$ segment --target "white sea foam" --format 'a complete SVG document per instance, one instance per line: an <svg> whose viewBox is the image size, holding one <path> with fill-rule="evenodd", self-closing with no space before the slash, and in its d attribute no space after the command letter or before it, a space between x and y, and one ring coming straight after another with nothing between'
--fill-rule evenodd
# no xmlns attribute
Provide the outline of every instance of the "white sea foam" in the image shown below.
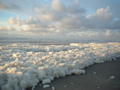
<svg viewBox="0 0 120 90"><path fill-rule="evenodd" d="M0 46L0 88L3 90L24 90L29 87L34 87L40 82L38 81L42 81L42 84L46 84L51 82L54 78L65 77L66 75L77 74L84 74L85 72L84 68L89 66L95 63L104 63L104 62L113 60L120 56L120 43L115 42L113 43L90 43L86 44L80 43L73 43L69 45L41 45L25 44L17 43L10 45L8 45Z"/></svg>
<svg viewBox="0 0 120 90"><path fill-rule="evenodd" d="M115 79L115 76L111 76L111 77L108 78L110 79Z"/></svg>
<svg viewBox="0 0 120 90"><path fill-rule="evenodd" d="M43 85L43 88L47 88L51 86L49 85Z"/></svg>

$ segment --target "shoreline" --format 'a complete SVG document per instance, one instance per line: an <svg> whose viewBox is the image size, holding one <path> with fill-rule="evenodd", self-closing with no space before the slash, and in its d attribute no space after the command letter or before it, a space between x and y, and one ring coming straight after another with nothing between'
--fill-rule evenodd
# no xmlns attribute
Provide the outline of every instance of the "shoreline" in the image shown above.
<svg viewBox="0 0 120 90"><path fill-rule="evenodd" d="M86 68L85 69L86 73L85 74L77 75L72 75L68 76L55 79L49 84L47 84L51 86L48 88L43 88L43 84L42 86L37 85L34 90L54 90L54 89L51 88L54 87L55 87L55 90L114 90L120 90L120 58L116 59L118 60L115 60L99 64L95 64L90 66ZM114 79L110 79L111 75L112 76L116 77ZM31 90L31 88L27 88L29 89L25 89L27 90Z"/></svg>

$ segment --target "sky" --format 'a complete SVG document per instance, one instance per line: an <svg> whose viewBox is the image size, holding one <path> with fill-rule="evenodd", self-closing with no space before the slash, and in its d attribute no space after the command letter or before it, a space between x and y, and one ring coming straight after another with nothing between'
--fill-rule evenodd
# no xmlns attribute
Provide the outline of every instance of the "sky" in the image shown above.
<svg viewBox="0 0 120 90"><path fill-rule="evenodd" d="M58 38L65 39L63 38L76 39L92 39L99 40L103 39L110 40L119 40L120 36L120 0L0 0L0 37L9 37L30 38Z"/></svg>

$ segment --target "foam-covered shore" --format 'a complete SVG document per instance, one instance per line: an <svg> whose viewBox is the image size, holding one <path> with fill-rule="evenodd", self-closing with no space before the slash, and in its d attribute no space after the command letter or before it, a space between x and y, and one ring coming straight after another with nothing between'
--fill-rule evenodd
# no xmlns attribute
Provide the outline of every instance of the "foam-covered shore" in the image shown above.
<svg viewBox="0 0 120 90"><path fill-rule="evenodd" d="M41 82L36 86L34 90L120 90L120 58L117 58L117 60L110 61L105 63L100 64L96 64L89 66L91 67L85 68L86 73L85 74L77 75L72 75L68 76L55 79L53 79L55 80L51 82L53 83L47 84L50 86L47 88L43 88L43 84L42 86ZM27 90L31 90L33 88L27 88Z"/></svg>
<svg viewBox="0 0 120 90"><path fill-rule="evenodd" d="M67 75L76 74L84 74L85 72L84 68L89 66L95 63L104 63L104 62L113 60L120 56L120 43L115 42L113 43L91 43L85 44L81 43L77 44L73 43L69 45L48 45L44 46L42 45L38 45L22 44L18 43L10 45L0 46L0 88L3 90L24 90L29 87L33 87L33 88L40 82L38 81L42 81L42 84L52 83L50 82L56 78L63 77Z"/></svg>

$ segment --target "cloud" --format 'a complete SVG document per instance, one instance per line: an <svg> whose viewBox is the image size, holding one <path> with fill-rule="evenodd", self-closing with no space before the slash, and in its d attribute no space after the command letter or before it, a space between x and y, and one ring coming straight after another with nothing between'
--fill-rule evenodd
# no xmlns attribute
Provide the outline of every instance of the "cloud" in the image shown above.
<svg viewBox="0 0 120 90"><path fill-rule="evenodd" d="M61 1L63 0L53 0L51 4L51 6L47 7L47 8L43 6L44 7L36 8L35 9L36 13L37 11L38 17L42 20L44 20L54 22L59 22L63 19L70 16L78 14L82 14L86 12L84 8L79 6L81 5L77 3L80 1L76 2L76 0L72 2L68 5L66 5Z"/></svg>
<svg viewBox="0 0 120 90"><path fill-rule="evenodd" d="M108 5L106 8L102 8L97 10L95 13L96 14L91 15L87 15L86 17L87 21L87 23L86 27L94 29L94 28L105 29L120 29L120 19L119 18L117 19L116 20L114 16L113 18L113 13L110 12L110 9Z"/></svg>
<svg viewBox="0 0 120 90"><path fill-rule="evenodd" d="M53 3L52 1L51 6L55 11L60 12L65 12L66 11L66 7L62 2L62 0L53 0Z"/></svg>
<svg viewBox="0 0 120 90"><path fill-rule="evenodd" d="M36 18L34 18L32 16L28 17L28 19L24 20L23 20L25 24L35 24L40 23L40 20Z"/></svg>
<svg viewBox="0 0 120 90"><path fill-rule="evenodd" d="M50 9L46 9L48 10L41 8L35 8L36 13L37 12L39 19L47 21L57 21L61 20L64 16L64 13L58 13Z"/></svg>
<svg viewBox="0 0 120 90"><path fill-rule="evenodd" d="M26 19L21 19L21 18L17 16L18 17L13 17L8 20L10 24L16 28L17 32L16 31L17 35L19 33L21 34L19 36L23 34L30 34L31 35L36 34L42 34L40 35L45 34L46 31L47 33L48 27L48 23L41 22L38 18L31 17L31 16ZM30 35L28 35L26 35L28 36Z"/></svg>
<svg viewBox="0 0 120 90"><path fill-rule="evenodd" d="M70 36L83 37L96 37L97 39L97 36L101 38L101 37L105 37L109 38L110 37L119 36L118 32L120 29L120 15L119 10L120 4L119 6L120 1L116 0L110 0L112 1L106 0L101 0L103 1L97 0L98 1L92 0L90 1L84 0L38 0L32 1L34 0L23 0L25 1L19 0L10 0L12 1L7 0L3 0L1 1L0 2L0 10L5 11L3 12L9 11L10 15L5 15L2 20L6 19L11 16L13 16L7 20L9 21L5 23L6 24L1 23L0 30L2 32L11 32L21 33L20 35L24 34L25 33L30 33L36 35L37 33L38 37L40 35L58 35L72 37ZM4 21L3 21L1 22L6 22ZM116 33L113 32L117 31L116 32ZM28 3L30 4L25 4ZM12 11L12 15L11 13ZM17 14L17 18L16 16Z"/></svg>
<svg viewBox="0 0 120 90"><path fill-rule="evenodd" d="M109 24L112 20L112 14L113 13L109 12L109 7L105 8L103 8L96 10L95 14L91 15L87 15L87 16L81 14L75 15L71 15L62 19L59 24L59 28L62 28L63 31L64 29L70 31L74 31L72 30L77 31L79 31L91 29L101 29L99 28L103 29L110 28L110 25Z"/></svg>
<svg viewBox="0 0 120 90"><path fill-rule="evenodd" d="M16 17L10 17L12 18L8 19L9 23L13 25L18 26L26 25L27 23L27 25L38 26L38 23L40 26L40 24L44 25L45 23L43 24L38 18L34 18L31 16L26 19L22 20L24 19L22 19L18 16ZM47 24L48 23L46 23L46 24Z"/></svg>
<svg viewBox="0 0 120 90"><path fill-rule="evenodd" d="M95 14L91 15L87 15L86 18L88 20L87 24L88 28L97 28L106 29L111 27L109 25L113 18L112 15L111 11L110 13L109 10L110 9L108 5L106 8L101 8L97 10L96 10Z"/></svg>
<svg viewBox="0 0 120 90"><path fill-rule="evenodd" d="M22 25L21 31L32 32L36 32L34 33L39 32L45 32L49 31L50 28L46 28L49 26L45 27L32 25Z"/></svg>
<svg viewBox="0 0 120 90"><path fill-rule="evenodd" d="M13 17L12 16L9 20L8 18L9 23L14 25L19 26L22 24L23 24L23 22L19 16L15 18Z"/></svg>
<svg viewBox="0 0 120 90"><path fill-rule="evenodd" d="M17 5L13 3L4 2L0 1L0 10L20 10L21 8Z"/></svg>
<svg viewBox="0 0 120 90"><path fill-rule="evenodd" d="M69 31L73 30L76 31L77 30L78 31L82 28L84 28L84 17L82 16L72 16L64 18L63 18L59 24L58 25L59 28L63 30L68 30Z"/></svg>
<svg viewBox="0 0 120 90"><path fill-rule="evenodd" d="M49 23L39 20L39 18L35 18L31 17L31 16L26 19L22 20L21 18L17 16L18 17L13 18L13 17L8 20L10 24L20 29L19 30L19 31L24 32L40 33L46 33L52 31L50 32L54 31L54 23L52 24L53 23Z"/></svg>
<svg viewBox="0 0 120 90"><path fill-rule="evenodd" d="M85 8L81 7L80 6L80 1L76 0L75 1L69 4L67 8L67 12L71 14L81 14L86 12Z"/></svg>
<svg viewBox="0 0 120 90"><path fill-rule="evenodd" d="M106 30L105 36L106 35L107 36L111 36L111 31L110 30Z"/></svg>
<svg viewBox="0 0 120 90"><path fill-rule="evenodd" d="M110 12L112 12L114 17L119 17L120 19L120 14L119 10L120 6L120 0L89 0L91 1L87 0L82 0L81 2L82 6L84 3L84 7L85 7L90 10L90 13L92 11L93 12L100 8L106 8L104 7L109 6L110 8Z"/></svg>
<svg viewBox="0 0 120 90"><path fill-rule="evenodd" d="M3 32L10 31L15 31L15 28L10 26L0 26L0 31L5 31Z"/></svg>
<svg viewBox="0 0 120 90"><path fill-rule="evenodd" d="M51 9L53 8L48 9L44 8L35 8L36 13L37 11L38 17L32 17L32 16L27 18L27 19L22 20L20 17L16 17L16 18L13 17L9 19L9 23L13 25L18 26L20 27L21 25L21 30L28 32L48 32L46 31L53 33L54 30L54 33L59 33L57 32L64 34L62 33L67 33L75 31L82 31L90 29L107 28L109 27L109 23L112 19L112 13L109 12L109 7L105 8L98 9L95 13L96 14L91 15L88 15L86 16L82 14L76 14L76 12L72 13L66 12L58 13L55 11ZM79 7L79 5L77 6L77 3L74 3L76 4L72 4L78 7ZM104 20L101 19L103 18Z"/></svg>
<svg viewBox="0 0 120 90"><path fill-rule="evenodd" d="M119 19L117 20L114 19L113 14L111 11L111 9L108 5L106 8L102 8L98 9L92 14L87 15L87 10L83 7L81 7L80 2L79 0L75 0L68 3L68 4L62 2L66 2L67 1L58 0L54 0L49 4L51 5L46 6L44 3L42 6L36 7L34 8L35 12L36 15L32 16L29 17L25 19L21 19L20 17L12 17L8 20L10 24L16 27L18 27L19 31L24 32L29 32L43 34L49 34L56 35L54 34L65 35L75 35L81 36L83 35L77 33L83 31L88 31L90 30L95 31L99 29L100 32L100 30L104 30L104 31L103 35L108 36L112 35L110 30L109 32L108 30L116 29L120 29L120 21ZM89 36L98 36L102 33L97 32L98 33L89 34Z"/></svg>
<svg viewBox="0 0 120 90"><path fill-rule="evenodd" d="M111 29L120 29L120 19L115 20L113 19L109 24L108 28L109 27Z"/></svg>
<svg viewBox="0 0 120 90"><path fill-rule="evenodd" d="M98 9L94 15L88 15L87 18L90 19L94 19L99 22L103 22L101 23L106 22L107 22L111 20L112 18L112 13L109 12L109 6L106 8L104 8Z"/></svg>

